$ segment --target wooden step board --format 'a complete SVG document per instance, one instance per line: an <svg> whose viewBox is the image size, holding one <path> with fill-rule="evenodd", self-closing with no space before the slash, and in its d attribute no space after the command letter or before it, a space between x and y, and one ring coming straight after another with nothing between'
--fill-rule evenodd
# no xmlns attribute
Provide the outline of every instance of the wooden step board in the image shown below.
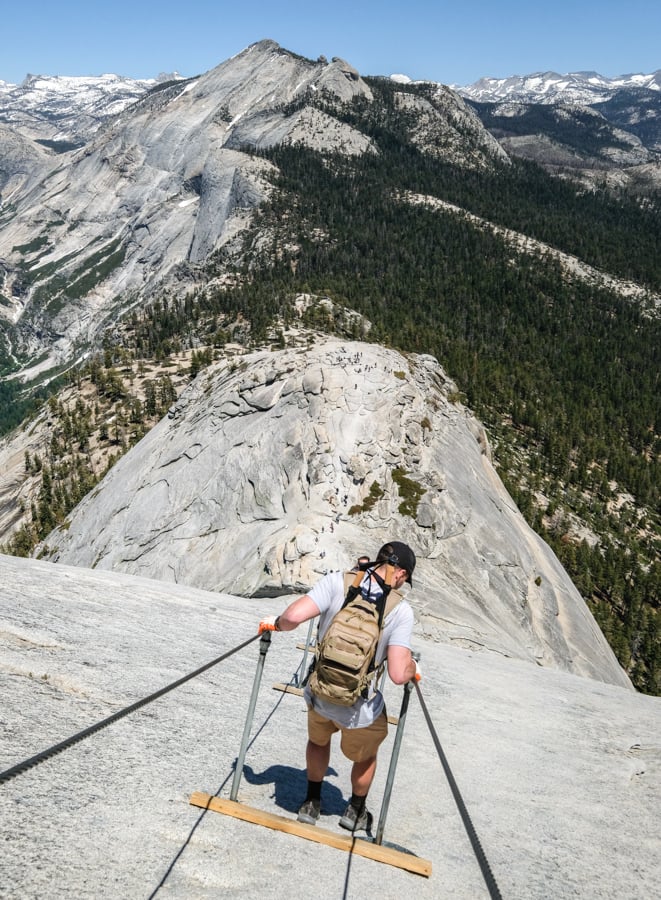
<svg viewBox="0 0 661 900"><path fill-rule="evenodd" d="M272 686L274 690L276 690L287 693L294 694L298 696L302 696L305 691L301 688L295 687L294 685L281 683L276 683Z"/></svg>
<svg viewBox="0 0 661 900"><path fill-rule="evenodd" d="M287 693L294 694L298 696L302 696L304 692L303 689L294 686L290 684L276 683L272 685L273 689ZM387 720L389 724L396 726L399 721L398 717L388 716Z"/></svg>
<svg viewBox="0 0 661 900"><path fill-rule="evenodd" d="M348 834L344 835L315 826L299 822L293 819L263 811L238 802L224 799L202 792L195 792L190 799L190 804L205 809L257 824L364 857L394 866L425 877L431 877L431 862L401 850L382 845Z"/></svg>

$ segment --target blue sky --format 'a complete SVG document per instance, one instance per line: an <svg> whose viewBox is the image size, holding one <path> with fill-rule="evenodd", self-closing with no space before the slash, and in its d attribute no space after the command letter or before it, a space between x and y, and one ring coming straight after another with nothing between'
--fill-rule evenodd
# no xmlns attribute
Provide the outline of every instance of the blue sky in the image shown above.
<svg viewBox="0 0 661 900"><path fill-rule="evenodd" d="M13 1L4 5L1 24L0 80L18 84L27 73L57 75L96 75L109 72L144 79L175 70L188 77L208 70L257 40L270 37L288 49L311 58L341 56L365 75L403 73L415 78L465 85L487 75L498 77L549 70L565 73L590 69L609 76L638 72L648 73L661 68L661 2L657 0L559 0L546 4L513 0L397 0L328 0L320 3L313 0L231 0L115 0L101 4L70 0Z"/></svg>

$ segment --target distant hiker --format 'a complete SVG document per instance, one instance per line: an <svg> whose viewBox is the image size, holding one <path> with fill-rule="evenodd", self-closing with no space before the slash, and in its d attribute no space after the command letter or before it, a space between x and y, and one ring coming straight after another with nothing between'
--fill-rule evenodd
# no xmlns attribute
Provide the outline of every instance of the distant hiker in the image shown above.
<svg viewBox="0 0 661 900"><path fill-rule="evenodd" d="M370 561L368 555L363 555L357 558L357 565L351 569L351 572L365 571Z"/></svg>
<svg viewBox="0 0 661 900"><path fill-rule="evenodd" d="M261 621L258 630L291 631L303 622L320 615L315 668L304 694L308 709L307 796L298 813L298 821L315 825L320 815L322 783L329 766L332 734L341 731L341 751L353 763L351 775L352 796L338 824L349 830L369 830L372 817L366 807L366 798L375 774L378 748L387 735L387 719L383 696L376 686L381 665L386 660L389 677L397 685L420 677L419 668L412 656L410 643L414 619L410 605L397 591L406 581L410 584L416 561L414 552L403 542L391 541L381 548L374 563L365 557L356 574L332 572L321 578L307 594L292 602L280 616L270 616ZM371 643L359 651L354 650L367 630L371 632ZM357 657L347 659L346 647ZM359 617L362 623L356 630L355 622Z"/></svg>

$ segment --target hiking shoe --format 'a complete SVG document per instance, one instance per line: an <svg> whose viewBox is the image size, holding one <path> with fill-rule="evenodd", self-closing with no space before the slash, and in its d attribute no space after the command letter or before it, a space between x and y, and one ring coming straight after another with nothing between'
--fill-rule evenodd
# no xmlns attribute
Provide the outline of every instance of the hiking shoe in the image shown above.
<svg viewBox="0 0 661 900"><path fill-rule="evenodd" d="M299 809L297 819L300 822L312 825L315 825L320 815L320 800L311 799L305 801Z"/></svg>
<svg viewBox="0 0 661 900"><path fill-rule="evenodd" d="M372 820L372 815L366 808L359 814L350 802L347 806L343 815L338 822L340 826L350 831L354 832L360 830L370 831Z"/></svg>

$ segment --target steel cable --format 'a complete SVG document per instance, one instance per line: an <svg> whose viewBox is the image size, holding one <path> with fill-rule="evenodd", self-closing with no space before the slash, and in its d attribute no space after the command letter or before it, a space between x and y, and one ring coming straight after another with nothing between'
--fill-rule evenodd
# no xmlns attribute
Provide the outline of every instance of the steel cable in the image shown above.
<svg viewBox="0 0 661 900"><path fill-rule="evenodd" d="M256 634L247 640L224 654L148 696L143 698L57 744L31 757L0 773L0 785L63 751L131 713L152 702L223 661L244 648L261 636Z"/></svg>
<svg viewBox="0 0 661 900"><path fill-rule="evenodd" d="M444 752L425 703L419 685L416 680L414 683L423 712L447 779L465 828L468 835L492 900L502 900L501 894L466 807Z"/></svg>

